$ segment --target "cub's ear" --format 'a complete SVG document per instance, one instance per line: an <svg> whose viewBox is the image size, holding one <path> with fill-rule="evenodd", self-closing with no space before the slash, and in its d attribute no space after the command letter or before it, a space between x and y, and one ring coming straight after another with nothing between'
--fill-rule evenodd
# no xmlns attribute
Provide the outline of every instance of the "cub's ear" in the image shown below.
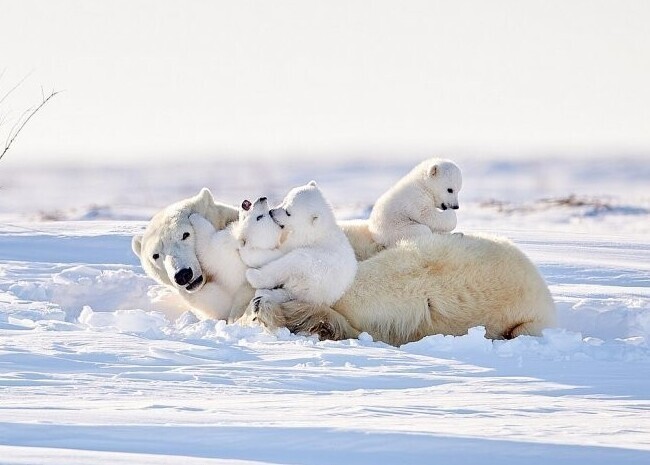
<svg viewBox="0 0 650 465"><path fill-rule="evenodd" d="M431 177L436 176L436 175L438 172L438 165L434 164L429 169L429 176Z"/></svg>
<svg viewBox="0 0 650 465"><path fill-rule="evenodd" d="M142 243L143 237L142 235L138 235L133 237L132 242L132 249L136 256L139 258L141 257Z"/></svg>
<svg viewBox="0 0 650 465"><path fill-rule="evenodd" d="M312 180L308 183L308 186L315 187L317 187L317 185L316 181Z"/></svg>

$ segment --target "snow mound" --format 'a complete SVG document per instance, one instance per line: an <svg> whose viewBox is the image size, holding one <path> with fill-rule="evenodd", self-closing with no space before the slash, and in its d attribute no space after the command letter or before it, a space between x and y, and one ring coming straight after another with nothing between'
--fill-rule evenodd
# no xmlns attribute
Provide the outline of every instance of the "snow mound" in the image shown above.
<svg viewBox="0 0 650 465"><path fill-rule="evenodd" d="M89 306L85 306L81 312L78 319L80 323L91 329L103 331L106 330L134 334L139 334L151 338L159 338L163 337L163 330L169 323L165 316L161 313L157 312L147 312L140 310L118 310L114 312L94 312Z"/></svg>
<svg viewBox="0 0 650 465"><path fill-rule="evenodd" d="M463 336L454 336L434 335L426 337L419 341L403 345L401 349L409 353L448 358L470 355L474 358L510 358L517 357L521 359L562 361L585 361L589 360L608 361L629 361L650 360L650 348L646 338L640 337L604 341L594 337L583 338L582 334L561 329L545 329L542 337L520 336L511 340L490 340L485 338L486 333L484 327L477 327L469 330L468 334Z"/></svg>
<svg viewBox="0 0 650 465"><path fill-rule="evenodd" d="M152 285L152 280L144 275L123 268L106 269L85 265L79 265L63 269L42 280L36 281L20 281L8 287L8 299L36 302L31 310L19 312L23 317L33 319L57 319L69 321L77 320L85 306L92 308L94 312L107 312L138 309L149 311L160 311L172 319L185 309L178 298L169 290L160 285Z"/></svg>

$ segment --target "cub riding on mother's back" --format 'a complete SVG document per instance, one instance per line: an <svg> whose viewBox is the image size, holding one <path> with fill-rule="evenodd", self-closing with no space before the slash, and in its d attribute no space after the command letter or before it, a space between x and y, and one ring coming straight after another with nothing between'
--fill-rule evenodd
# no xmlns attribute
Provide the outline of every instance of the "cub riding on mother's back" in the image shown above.
<svg viewBox="0 0 650 465"><path fill-rule="evenodd" d="M458 194L462 186L461 172L457 165L450 160L433 158L422 162L401 179L377 200L370 215L368 227L373 239L378 243L388 247L394 246L400 239L412 239L422 236L430 236L435 233L449 233L456 227L457 221L455 210L459 208Z"/></svg>

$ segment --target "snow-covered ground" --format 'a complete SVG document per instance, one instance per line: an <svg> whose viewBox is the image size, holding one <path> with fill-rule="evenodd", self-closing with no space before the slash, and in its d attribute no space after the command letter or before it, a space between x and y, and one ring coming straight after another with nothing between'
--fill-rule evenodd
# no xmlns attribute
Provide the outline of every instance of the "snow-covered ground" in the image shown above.
<svg viewBox="0 0 650 465"><path fill-rule="evenodd" d="M272 163L124 168L0 166L0 464L168 464L493 463L650 463L650 164L643 159L498 161L459 159L465 174L458 228L464 231L487 231L510 237L535 261L549 284L558 308L561 328L548 330L542 338L521 337L511 341L487 341L480 327L461 337L434 336L397 348L365 338L332 342L209 321L197 322L170 294L145 276L130 248L131 238L159 208L208 186L218 199L233 203L265 193L278 200L291 186L316 178L342 218L365 217L374 199L418 160L390 164L384 161Z"/></svg>

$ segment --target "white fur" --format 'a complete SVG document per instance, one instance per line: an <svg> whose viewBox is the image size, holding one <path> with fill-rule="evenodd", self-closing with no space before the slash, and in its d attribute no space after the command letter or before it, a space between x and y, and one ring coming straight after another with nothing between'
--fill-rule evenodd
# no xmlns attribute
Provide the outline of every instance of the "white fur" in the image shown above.
<svg viewBox="0 0 650 465"><path fill-rule="evenodd" d="M240 242L240 247L239 251L242 261L249 267L257 268L279 257L284 253L279 249L282 230L270 215L268 202L265 196L256 200L248 209L240 208L239 221L236 230L236 235Z"/></svg>
<svg viewBox="0 0 650 465"><path fill-rule="evenodd" d="M256 295L263 295L279 302L296 299L312 303L331 305L339 299L352 283L357 267L354 251L345 235L336 223L333 211L314 181L309 184L292 189L285 198L281 205L270 212L277 224L284 229L286 237L280 247L283 255L258 269L250 268L245 274L250 284L257 289L266 290Z"/></svg>
<svg viewBox="0 0 650 465"><path fill-rule="evenodd" d="M449 160L439 159L429 159L419 164L378 199L373 208L369 220L369 229L374 241L387 247L394 246L400 239L410 239L422 236L429 236L435 233L444 233L452 231L457 225L456 210L458 206L458 193L462 186L462 179L459 167Z"/></svg>
<svg viewBox="0 0 650 465"><path fill-rule="evenodd" d="M272 328L286 326L292 331L315 333L322 338L341 339L357 337L361 331L368 332L376 340L399 345L433 334L463 335L473 326L484 326L489 338L509 338L524 334L540 335L542 330L555 324L555 308L549 290L539 272L526 256L510 242L499 238L466 234L465 236L444 234L436 237L424 236L415 240L399 242L395 247L387 249L360 263L353 286L332 306L314 305L307 302L294 301L281 304L261 299L257 307L248 311L256 314L261 322Z"/></svg>
<svg viewBox="0 0 650 465"><path fill-rule="evenodd" d="M205 263L206 259L196 252L196 234L189 218L192 213L197 213L207 218L217 231L241 218L238 224L231 229L241 246L240 253L243 260L247 260L250 266L260 266L282 254L279 250L263 249L269 245L262 238L258 238L248 226L245 215L234 207L215 202L208 189L204 189L196 196L176 202L170 205L155 215L149 222L143 235L135 235L132 241L132 247L146 273L158 282L171 288L191 309L199 318L226 319L232 321L243 311L255 293L251 286L246 286L234 295L224 294L224 288L214 280L214 276L202 268L212 268L218 264L212 261ZM373 253L373 243L367 230L367 224L345 228L346 232L355 243L355 236L364 246L360 251L365 259ZM204 276L202 284L189 292L185 286L178 285L174 280L175 273L185 268L192 269L193 277ZM189 232L190 236L183 241L184 232ZM154 252L160 256L157 260L152 259ZM228 310L228 302L233 302L232 309ZM269 223L270 228L279 228L273 223ZM255 220L251 212L248 218ZM241 243L247 235L249 239Z"/></svg>
<svg viewBox="0 0 650 465"><path fill-rule="evenodd" d="M209 190L203 189L198 195L172 204L154 216L148 225L143 235L134 236L132 243L133 252L139 257L145 272L158 282L174 289L199 317L220 319L237 318L238 314L231 315L231 311L237 306L242 313L254 293L253 289L245 285L237 295L231 295L230 290L234 285L230 282L224 287L223 283L216 279L221 273L212 266L213 262L207 263L196 250L203 247L203 239L197 242L197 234L189 217L196 213L207 219L212 231L221 230L239 217L236 208L215 202ZM193 277L189 283L182 285L175 281L175 276L183 269L190 269ZM199 277L203 277L200 283L188 290L188 284L196 282ZM243 276L241 269L238 275Z"/></svg>
<svg viewBox="0 0 650 465"><path fill-rule="evenodd" d="M211 292L211 298L216 299L213 303L213 311L221 316L220 319L229 319L243 307L245 308L247 302L238 301L237 296L244 294L246 297L250 297L249 287L245 277L246 266L242 261L239 254L239 241L235 235L235 230L239 224L233 222L224 229L217 231L205 218L198 214L191 214L190 220L195 232L196 254L203 267L203 272L210 276Z"/></svg>

